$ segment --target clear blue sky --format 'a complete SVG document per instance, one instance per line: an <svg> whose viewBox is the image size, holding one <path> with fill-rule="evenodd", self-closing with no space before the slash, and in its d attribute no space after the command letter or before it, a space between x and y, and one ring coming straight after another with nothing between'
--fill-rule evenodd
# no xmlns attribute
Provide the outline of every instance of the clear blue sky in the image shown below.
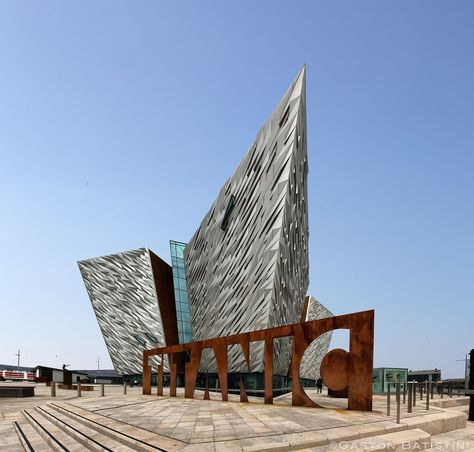
<svg viewBox="0 0 474 452"><path fill-rule="evenodd" d="M69 363L74 368L94 368L99 355L103 369L111 364L76 264L76 260L147 246L169 261L168 239L188 241L212 202L303 63L307 64L311 292L336 314L376 308L375 365L443 369L445 377L462 376L464 353L474 346L474 148L474 2L470 1L328 1L167 2L163 1L0 2L0 326L0 363L16 363L15 351L20 347L25 365Z"/></svg>

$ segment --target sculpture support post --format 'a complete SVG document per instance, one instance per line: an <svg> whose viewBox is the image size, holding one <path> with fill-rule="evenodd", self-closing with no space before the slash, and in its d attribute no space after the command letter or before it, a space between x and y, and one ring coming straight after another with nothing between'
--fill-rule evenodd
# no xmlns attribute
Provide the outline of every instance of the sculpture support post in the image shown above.
<svg viewBox="0 0 474 452"><path fill-rule="evenodd" d="M175 354L170 352L169 356L170 368L170 397L176 397L177 387L177 365L175 362Z"/></svg>
<svg viewBox="0 0 474 452"><path fill-rule="evenodd" d="M158 365L157 374L157 395L159 396L163 396L163 359L160 365Z"/></svg>
<svg viewBox="0 0 474 452"><path fill-rule="evenodd" d="M243 381L242 374L240 374L240 402L247 403L248 403L248 399L244 386Z"/></svg>
<svg viewBox="0 0 474 452"><path fill-rule="evenodd" d="M265 404L273 404L273 339L270 335L266 335L265 339L264 348L264 400Z"/></svg>
<svg viewBox="0 0 474 452"><path fill-rule="evenodd" d="M143 358L143 373L142 380L143 378L142 387L142 394L146 395L150 395L151 393L151 369L148 360L148 355L144 351Z"/></svg>
<svg viewBox="0 0 474 452"><path fill-rule="evenodd" d="M194 343L191 346L191 361L185 364L185 398L193 398L194 394L197 376L199 369L199 365L201 361L202 349L198 344Z"/></svg>
<svg viewBox="0 0 474 452"><path fill-rule="evenodd" d="M213 347L216 359L218 374L219 383L221 391L221 396L223 401L228 401L228 384L227 380L228 374L228 358L227 345L225 341L220 341Z"/></svg>

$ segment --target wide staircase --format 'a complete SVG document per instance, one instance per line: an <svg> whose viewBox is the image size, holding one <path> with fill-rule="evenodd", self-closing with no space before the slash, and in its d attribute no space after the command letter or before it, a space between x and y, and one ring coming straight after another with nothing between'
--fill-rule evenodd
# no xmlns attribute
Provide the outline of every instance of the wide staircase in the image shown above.
<svg viewBox="0 0 474 452"><path fill-rule="evenodd" d="M99 451L174 451L183 449L187 452L201 452L206 450L231 452L237 450L252 452L267 450L298 450L312 447L314 451L343 450L348 448L363 451L377 451L413 449L420 450L439 450L438 444L455 449L459 449L457 440L466 435L474 437L474 430L469 434L464 432L466 425L466 416L463 405L457 406L462 400L456 402L452 400L438 401L438 406L448 405L450 409L403 419L404 425L396 424L391 420L349 425L325 430L326 438L317 431L312 432L290 433L283 438L272 436L263 436L246 440L239 444L224 441L215 443L215 448L210 444L200 443L190 444L146 430L146 423L140 428L80 407L63 399L30 408L15 413L13 425L5 419L0 427L0 451L17 452L22 448L27 451L82 451L86 450ZM8 429L11 443L1 442L2 433Z"/></svg>
<svg viewBox="0 0 474 452"><path fill-rule="evenodd" d="M183 445L178 441L170 439L136 427L128 426L124 429L124 424L92 413L66 403L51 403L22 411L23 419L12 422L21 443L25 451L42 451L51 450L64 452L89 450L96 451L168 451L176 449Z"/></svg>

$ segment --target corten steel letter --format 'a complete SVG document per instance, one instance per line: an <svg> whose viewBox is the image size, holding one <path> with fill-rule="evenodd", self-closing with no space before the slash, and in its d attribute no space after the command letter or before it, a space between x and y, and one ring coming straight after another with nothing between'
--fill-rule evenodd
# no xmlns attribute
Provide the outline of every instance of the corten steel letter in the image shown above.
<svg viewBox="0 0 474 452"><path fill-rule="evenodd" d="M148 356L145 351L143 354L143 375L142 380L143 378L142 387L142 393L148 395L152 394L151 393L151 368L148 361Z"/></svg>
<svg viewBox="0 0 474 452"><path fill-rule="evenodd" d="M244 334L238 336L242 336L243 337L239 337L238 342L241 346L247 366L249 373L250 371L250 347L249 334L244 333Z"/></svg>
<svg viewBox="0 0 474 452"><path fill-rule="evenodd" d="M239 343L242 349L247 366L248 373L250 370L250 344L248 335L243 336L245 337L240 338ZM248 402L248 398L243 381L242 374L240 374L240 402Z"/></svg>
<svg viewBox="0 0 474 452"><path fill-rule="evenodd" d="M321 375L329 389L338 390L347 382L348 392L348 409L353 410L372 411L372 385L373 351L374 311L363 312L296 324L294 326L294 335L292 367L293 405L314 406L319 406L306 395L300 384L299 367L305 351L311 342L325 332L337 329L350 329L350 349L348 353L343 350L333 350L324 357L321 366ZM325 380L325 373L328 381Z"/></svg>
<svg viewBox="0 0 474 452"><path fill-rule="evenodd" d="M297 406L316 407L323 408L311 399L302 388L301 384L299 371L302 358L306 349L310 345L305 336L302 324L295 324L292 348L293 351L291 365L292 387L292 405Z"/></svg>

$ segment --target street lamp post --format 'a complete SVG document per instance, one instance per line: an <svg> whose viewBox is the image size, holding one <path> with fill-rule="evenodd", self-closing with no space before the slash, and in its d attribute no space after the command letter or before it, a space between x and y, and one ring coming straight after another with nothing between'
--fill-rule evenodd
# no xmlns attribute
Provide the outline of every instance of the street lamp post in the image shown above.
<svg viewBox="0 0 474 452"><path fill-rule="evenodd" d="M18 353L14 353L16 354L14 355L18 357L17 366L17 377L19 377L20 359L20 355L21 357L20 350L19 348Z"/></svg>

